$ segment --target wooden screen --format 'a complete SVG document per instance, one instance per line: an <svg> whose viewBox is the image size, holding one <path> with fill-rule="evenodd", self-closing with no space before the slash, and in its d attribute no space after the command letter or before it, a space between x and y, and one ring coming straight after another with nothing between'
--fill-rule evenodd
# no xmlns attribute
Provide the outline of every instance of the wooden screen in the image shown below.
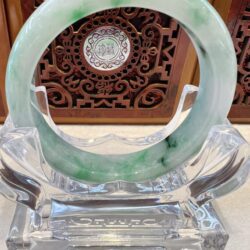
<svg viewBox="0 0 250 250"><path fill-rule="evenodd" d="M237 56L238 66L238 75L237 88L236 92L233 106L230 115L231 119L236 122L250 122L250 0L233 0L228 20L228 25L231 32L235 47Z"/></svg>
<svg viewBox="0 0 250 250"><path fill-rule="evenodd" d="M38 66L38 76L37 85L46 85L51 113L55 120L65 122L78 122L151 123L165 123L172 117L177 99L178 89L182 87L180 83L189 44L189 40L187 36L177 23L171 18L163 14L151 10L135 8L122 8L100 12L85 18L74 24L59 35L46 50ZM127 61L119 69L104 71L91 67L87 61L83 52L84 43L88 36L99 27L108 27L116 27L125 32L129 39L132 47ZM44 1L32 0L21 0L24 19L28 18L35 8Z"/></svg>
<svg viewBox="0 0 250 250"><path fill-rule="evenodd" d="M63 33L56 38L42 57L38 68L39 76L37 84L47 86L50 108L55 121L65 123L164 123L169 120L177 104L184 83L199 84L199 72L195 53L187 37L174 20L160 13L148 10L131 8L115 10L119 12L103 12L84 19L70 27ZM130 33L140 41L135 50L134 58L130 57L128 72L124 66L120 70L111 72L110 76L104 75L97 71L87 67L82 50L82 42L86 37L87 31L86 26L94 27L94 20L99 26L104 24L98 23L102 18L106 19L107 13L110 14L114 23L118 20L125 20L124 28L134 27ZM249 8L250 0L210 0L222 16L229 28L233 38L236 50L238 62L238 82L234 102L229 117L234 122L250 122L249 79L249 43ZM44 0L5 0L11 40L12 44L16 35L22 24ZM154 30L153 34L155 38L150 45L146 35L141 32L149 26ZM145 67L145 72L140 72L140 67ZM4 88L1 84L2 94L4 96Z"/></svg>

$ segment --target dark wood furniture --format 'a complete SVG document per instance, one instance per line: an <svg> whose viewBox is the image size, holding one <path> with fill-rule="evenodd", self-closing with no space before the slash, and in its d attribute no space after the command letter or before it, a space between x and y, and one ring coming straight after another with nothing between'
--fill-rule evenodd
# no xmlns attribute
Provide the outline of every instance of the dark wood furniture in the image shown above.
<svg viewBox="0 0 250 250"><path fill-rule="evenodd" d="M1 40L0 47L0 122L4 122L7 112L7 108L5 94L5 74L7 61L10 50L10 43L8 33L8 29L6 17L4 2L3 0L0 0L0 42Z"/></svg>
<svg viewBox="0 0 250 250"><path fill-rule="evenodd" d="M56 38L45 52L38 66L38 73L37 84L46 86L52 115L55 121L59 123L129 123L165 123L169 121L176 108L184 84L188 83L199 84L199 68L195 52L189 40L184 32L173 19L157 12L142 9L128 8L99 13L83 19L70 27ZM228 25L234 41L237 53L239 66L239 73L237 89L233 106L229 117L234 122L250 122L249 79L249 21L249 10L250 0L210 0ZM89 66L84 56L82 47L86 38L97 27L111 24L121 29L125 29L134 49L125 65L106 74ZM2 12L6 12L8 24L9 39L12 45L22 24L44 0L5 0L5 7ZM152 37L147 33L147 29L151 30ZM0 92L3 94L3 87Z"/></svg>
<svg viewBox="0 0 250 250"><path fill-rule="evenodd" d="M51 114L57 121L107 123L159 123L168 122L174 112L180 80L183 70L188 49L190 43L186 34L173 19L163 14L150 10L134 8L123 8L98 13L85 18L70 27L55 39L44 54L38 67L38 74L37 85L46 85ZM130 52L129 59L118 69L105 71L97 69L89 65L83 52L84 43L92 33L99 27L109 27L110 25L124 31L129 38L132 50ZM21 1L24 19L26 19L42 1L24 0Z"/></svg>
<svg viewBox="0 0 250 250"><path fill-rule="evenodd" d="M246 122L250 123L250 0L233 0L228 19L228 26L232 35L236 51L238 63L238 77L237 88L236 92L233 106L230 113L230 118L235 122Z"/></svg>

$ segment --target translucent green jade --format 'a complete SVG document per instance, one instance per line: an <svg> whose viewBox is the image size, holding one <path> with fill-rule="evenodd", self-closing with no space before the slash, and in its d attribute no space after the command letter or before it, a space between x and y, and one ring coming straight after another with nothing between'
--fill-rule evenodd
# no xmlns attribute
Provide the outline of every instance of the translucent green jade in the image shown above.
<svg viewBox="0 0 250 250"><path fill-rule="evenodd" d="M49 165L57 171L71 178L93 183L101 183L118 180L131 181L139 181L152 180L179 166L198 152L205 140L212 126L224 122L230 108L234 94L236 82L236 61L234 49L228 30L217 13L206 0L67 0L47 0L32 16L24 26L17 39L10 56L7 73L6 85L8 104L11 117L16 127L36 127L39 133L44 156ZM181 25L187 31L195 45L199 58L201 69L201 85L197 100L189 116L184 122L172 135L161 142L143 151L124 155L99 155L86 152L76 148L56 134L45 121L41 113L31 105L31 101L35 93L31 91L32 81L36 66L45 49L57 35L70 25L82 18L96 12L117 7L138 7L152 9L166 14L178 20Z"/></svg>

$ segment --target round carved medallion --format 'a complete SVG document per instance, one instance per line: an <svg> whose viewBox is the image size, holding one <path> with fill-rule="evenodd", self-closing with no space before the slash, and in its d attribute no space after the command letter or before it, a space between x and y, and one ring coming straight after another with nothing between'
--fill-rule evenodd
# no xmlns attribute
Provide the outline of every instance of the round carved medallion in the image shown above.
<svg viewBox="0 0 250 250"><path fill-rule="evenodd" d="M118 13L112 15L108 12L101 12L97 14L89 17L87 22L80 26L76 36L74 36L73 43L73 58L74 64L81 74L83 74L88 80L100 82L106 82L115 81L126 76L135 69L140 58L140 52L141 44L140 35L133 24L129 22L122 17L117 15Z"/></svg>
<svg viewBox="0 0 250 250"><path fill-rule="evenodd" d="M121 30L116 27L112 26L103 26L95 30L89 35L85 41L83 51L84 49L84 55L87 62L94 68L98 70L102 70L107 71L116 69L123 65L127 60L129 56L130 52L130 42L126 34Z"/></svg>

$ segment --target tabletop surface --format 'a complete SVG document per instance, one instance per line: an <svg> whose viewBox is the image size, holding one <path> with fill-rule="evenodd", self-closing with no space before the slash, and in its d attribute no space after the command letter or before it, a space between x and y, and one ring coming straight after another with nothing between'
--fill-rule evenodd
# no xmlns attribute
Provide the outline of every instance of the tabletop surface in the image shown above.
<svg viewBox="0 0 250 250"><path fill-rule="evenodd" d="M219 214L230 237L226 250L250 250L250 178L247 183L241 188L235 192L228 195L214 202L214 204ZM5 241L6 236L8 232L10 225L15 206L12 202L8 201L0 196L0 250L6 250ZM250 126L242 125L235 126L249 142L250 140ZM75 129L70 128L71 132L75 130L77 133L77 127L73 128ZM65 130L69 129L70 125Z"/></svg>

